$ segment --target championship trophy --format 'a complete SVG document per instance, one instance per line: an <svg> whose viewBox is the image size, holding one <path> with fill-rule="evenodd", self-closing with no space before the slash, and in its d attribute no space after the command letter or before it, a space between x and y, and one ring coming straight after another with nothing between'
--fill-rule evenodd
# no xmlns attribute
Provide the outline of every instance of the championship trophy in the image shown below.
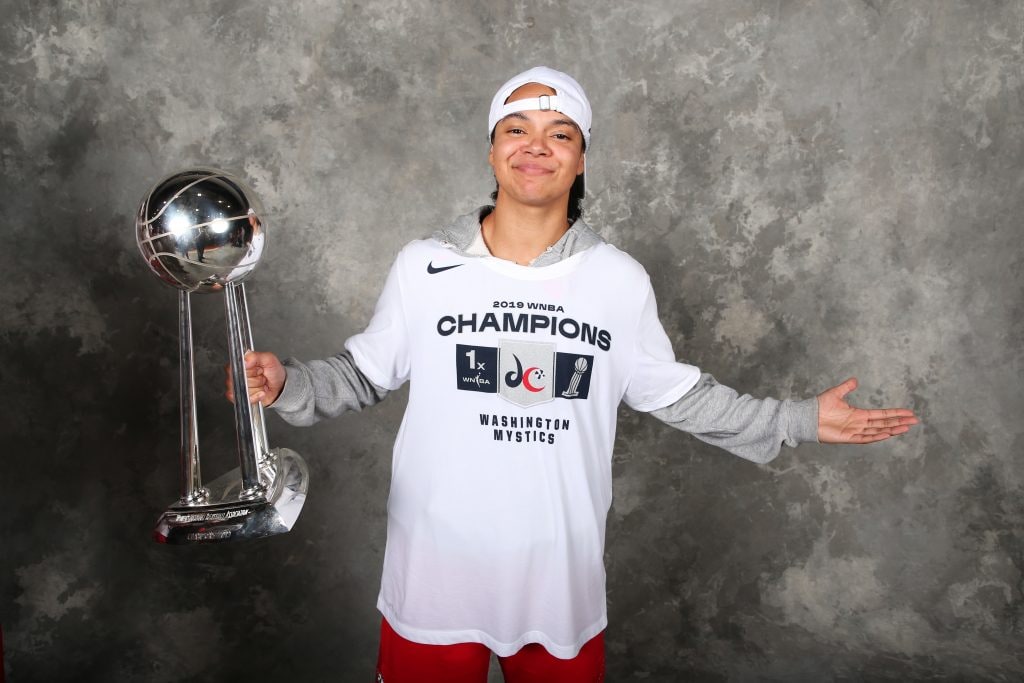
<svg viewBox="0 0 1024 683"><path fill-rule="evenodd" d="M158 182L142 201L136 217L137 244L150 269L163 281L179 289L181 457L181 497L161 515L152 535L160 543L192 544L261 537L287 532L293 527L305 500L309 475L305 461L294 451L284 448L269 449L262 404L249 404L243 356L253 345L243 281L258 263L265 246L265 227L258 199L242 181L222 171L203 168L176 173ZM200 469L192 339L190 296L192 292L220 293L224 296L229 357L233 376L234 410L239 467L204 485Z"/></svg>

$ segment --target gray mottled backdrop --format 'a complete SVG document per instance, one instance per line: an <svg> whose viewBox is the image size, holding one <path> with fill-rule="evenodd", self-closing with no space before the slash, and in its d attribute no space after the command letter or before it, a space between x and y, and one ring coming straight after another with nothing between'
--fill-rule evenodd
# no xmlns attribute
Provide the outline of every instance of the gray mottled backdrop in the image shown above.
<svg viewBox="0 0 1024 683"><path fill-rule="evenodd" d="M1011 681L1024 677L1024 468L1021 463L1022 285L1024 5L1020 2L612 2L345 1L0 2L0 275L0 420L0 614L10 681L226 681L248 676L301 681L370 681L380 623L374 605L382 559L391 444L404 407L403 391L368 412L298 430L272 418L271 440L307 455L313 476L310 498L293 533L256 543L192 548L159 546L148 540L152 522L177 493L176 295L147 272L133 241L131 214L152 181L198 162L236 169L252 181L268 208L272 248L249 288L258 346L303 358L328 356L367 322L389 263L401 245L485 201L492 184L485 161L487 103L499 83L521 69L541 62L573 73L587 88L596 109L586 217L606 238L635 255L652 274L664 322L679 355L746 393L803 398L856 374L861 406L912 406L925 422L901 439L863 448L804 445L759 468L624 409L621 414L606 562L609 574L608 680L920 680L942 676ZM225 344L219 299L196 300L202 439L209 474L232 467L231 412L221 395Z"/></svg>

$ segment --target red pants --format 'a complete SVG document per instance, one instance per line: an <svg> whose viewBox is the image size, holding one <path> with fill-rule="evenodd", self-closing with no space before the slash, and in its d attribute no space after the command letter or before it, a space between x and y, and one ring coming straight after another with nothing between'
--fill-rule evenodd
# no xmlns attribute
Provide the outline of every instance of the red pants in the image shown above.
<svg viewBox="0 0 1024 683"><path fill-rule="evenodd" d="M486 683L491 652L485 645L477 643L463 643L448 645L431 645L412 642L397 634L386 620L382 620L380 646L377 667L377 683ZM539 644L528 644L511 656L498 658L506 683L600 683L604 681L605 663L603 631L586 643L575 658L568 660L556 658Z"/></svg>

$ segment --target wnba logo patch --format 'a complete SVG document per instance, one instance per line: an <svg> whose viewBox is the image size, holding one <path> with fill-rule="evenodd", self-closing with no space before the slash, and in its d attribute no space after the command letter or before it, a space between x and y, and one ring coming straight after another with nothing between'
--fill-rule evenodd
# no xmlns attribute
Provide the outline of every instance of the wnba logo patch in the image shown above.
<svg viewBox="0 0 1024 683"><path fill-rule="evenodd" d="M556 398L569 399L588 399L594 356L556 352L556 346L552 343L501 341L498 348L456 344L456 376L458 390L498 394L518 406L527 407L548 402Z"/></svg>

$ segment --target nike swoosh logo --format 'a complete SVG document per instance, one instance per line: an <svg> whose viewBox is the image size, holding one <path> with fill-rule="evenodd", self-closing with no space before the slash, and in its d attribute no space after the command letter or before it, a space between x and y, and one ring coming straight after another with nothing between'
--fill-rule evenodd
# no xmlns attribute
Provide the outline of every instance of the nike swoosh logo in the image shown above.
<svg viewBox="0 0 1024 683"><path fill-rule="evenodd" d="M436 274L448 270L459 267L465 264L457 264L448 266L440 267L434 267L430 261L427 267L428 274Z"/></svg>

